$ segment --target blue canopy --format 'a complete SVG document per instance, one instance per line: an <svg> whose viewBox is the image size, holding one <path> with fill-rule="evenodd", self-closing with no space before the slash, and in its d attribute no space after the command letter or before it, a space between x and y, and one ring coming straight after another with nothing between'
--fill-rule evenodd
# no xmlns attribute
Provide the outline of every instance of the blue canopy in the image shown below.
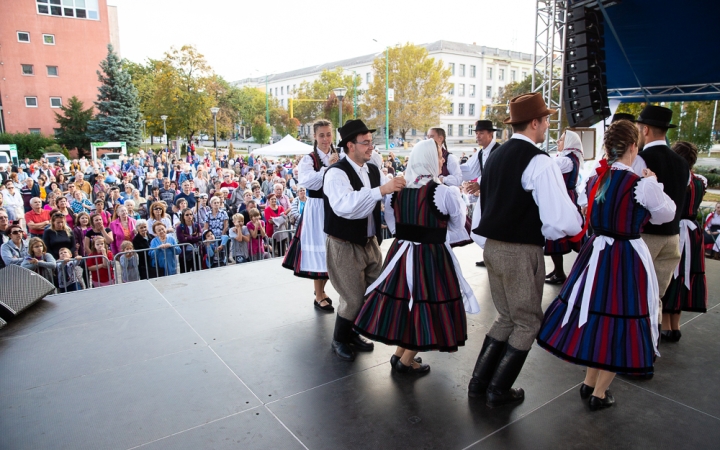
<svg viewBox="0 0 720 450"><path fill-rule="evenodd" d="M671 101L715 100L720 98L720 51L718 45L718 30L720 26L720 0L623 0L620 4L604 8L617 35L617 40L608 21L604 25L608 96L628 102L641 102L647 99L652 102Z"/></svg>

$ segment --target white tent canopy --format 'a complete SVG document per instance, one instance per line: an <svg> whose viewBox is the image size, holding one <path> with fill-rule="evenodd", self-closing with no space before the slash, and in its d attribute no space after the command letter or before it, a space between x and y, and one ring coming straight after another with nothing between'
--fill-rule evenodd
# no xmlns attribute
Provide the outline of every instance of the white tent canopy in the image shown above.
<svg viewBox="0 0 720 450"><path fill-rule="evenodd" d="M313 147L298 141L289 135L287 135L277 143L251 151L254 156L282 156L303 155L308 154L313 151Z"/></svg>

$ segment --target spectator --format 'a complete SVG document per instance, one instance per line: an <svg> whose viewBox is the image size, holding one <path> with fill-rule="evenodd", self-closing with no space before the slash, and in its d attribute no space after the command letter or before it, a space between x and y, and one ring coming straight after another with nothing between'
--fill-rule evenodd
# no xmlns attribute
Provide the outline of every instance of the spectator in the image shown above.
<svg viewBox="0 0 720 450"><path fill-rule="evenodd" d="M57 209L56 204L56 196L55 192L49 191L46 195L46 201L44 206L43 207L44 210L51 211L55 209Z"/></svg>
<svg viewBox="0 0 720 450"><path fill-rule="evenodd" d="M93 188L93 193L95 197L96 199L97 197L99 192L107 193L110 187L105 182L104 178L100 177L101 178L98 178Z"/></svg>
<svg viewBox="0 0 720 450"><path fill-rule="evenodd" d="M2 193L3 203L9 218L10 222L18 220L24 216L24 204L23 199L19 191L11 180L5 182L5 189Z"/></svg>
<svg viewBox="0 0 720 450"><path fill-rule="evenodd" d="M90 226L92 227L85 232L84 243L84 248L86 252L92 251L91 246L91 242L97 237L101 237L104 241L106 247L113 243L114 238L110 229L105 227L102 220L102 216L94 212L90 217Z"/></svg>
<svg viewBox="0 0 720 450"><path fill-rule="evenodd" d="M175 255L180 255L180 249L177 245L177 242L173 236L167 233L167 229L164 223L160 222L155 222L153 226L153 233L155 236L151 242L150 247L156 250L151 251L152 265L156 270L158 276L173 275L177 273L177 265Z"/></svg>
<svg viewBox="0 0 720 450"><path fill-rule="evenodd" d="M275 239L274 233L287 228L287 216L289 212L279 205L275 194L271 193L267 198L267 205L264 211L266 226L266 230L267 234L270 238ZM275 243L280 256L284 253L284 246L286 243L287 239L281 238Z"/></svg>
<svg viewBox="0 0 720 450"><path fill-rule="evenodd" d="M165 204L161 201L152 204L150 210L150 217L148 220L148 229L153 231L155 222L160 222L164 224L167 232L167 229L171 229L171 223L167 213L167 208ZM151 232L152 237L156 236Z"/></svg>
<svg viewBox="0 0 720 450"><path fill-rule="evenodd" d="M34 197L30 201L31 210L25 213L25 219L28 232L34 237L42 238L44 230L50 223L50 212L46 210L42 209L42 200L38 197Z"/></svg>
<svg viewBox="0 0 720 450"><path fill-rule="evenodd" d="M224 253L225 248L223 244L217 242L220 238L214 235L211 229L203 231L202 238L201 253L203 264L203 268L208 269L218 267L225 262Z"/></svg>
<svg viewBox="0 0 720 450"><path fill-rule="evenodd" d="M132 250L135 250L131 241L123 241L120 248L123 253L120 257L119 260L121 271L122 282L127 283L125 282L139 281L140 277L138 267L139 261L139 257L137 253Z"/></svg>
<svg viewBox="0 0 720 450"><path fill-rule="evenodd" d="M201 165L197 171L194 181L195 186L200 194L208 194L208 176L206 171Z"/></svg>
<svg viewBox="0 0 720 450"><path fill-rule="evenodd" d="M126 183L125 185L124 183L124 190L125 191L120 194L123 201L123 202L133 198L133 190L138 190L134 185L130 183Z"/></svg>
<svg viewBox="0 0 720 450"><path fill-rule="evenodd" d="M80 256L85 256L85 234L90 228L90 215L86 212L82 212L75 217L75 225L73 228L73 232L75 240L75 247L76 248L72 249L74 253Z"/></svg>
<svg viewBox="0 0 720 450"><path fill-rule="evenodd" d="M113 211L116 205L124 203L124 199L121 197L119 188L116 186L114 186L109 189L108 196L106 203L108 210ZM96 200L97 203L97 197Z"/></svg>
<svg viewBox="0 0 720 450"><path fill-rule="evenodd" d="M242 211L241 214L243 215L244 219L244 223L249 224L251 220L249 213L249 210L253 209L257 209L257 205L255 201L252 198L245 203L245 207Z"/></svg>
<svg viewBox="0 0 720 450"><path fill-rule="evenodd" d="M278 205L282 207L285 211L289 211L292 203L292 199L286 195L283 183L278 182L274 186L274 193L277 200Z"/></svg>
<svg viewBox="0 0 720 450"><path fill-rule="evenodd" d="M137 189L133 189L132 194L131 200L133 201L134 208L134 212L138 214L141 217L147 217L147 200L141 196L141 191Z"/></svg>
<svg viewBox="0 0 720 450"><path fill-rule="evenodd" d="M75 179L75 185L77 189L81 191L85 194L85 198L91 198L92 190L92 186L86 181L84 179L82 174L78 174Z"/></svg>
<svg viewBox="0 0 720 450"><path fill-rule="evenodd" d="M159 198L167 204L165 205L169 205L173 204L176 192L171 186L171 181L167 178L162 179L163 187L159 191Z"/></svg>
<svg viewBox="0 0 720 450"><path fill-rule="evenodd" d="M131 242L134 237L135 229L135 219L129 217L128 208L124 205L118 205L113 216L113 221L108 225L113 236L113 241L111 244L111 251L116 254L121 251L122 242Z"/></svg>
<svg viewBox="0 0 720 450"><path fill-rule="evenodd" d="M74 197L70 204L72 211L76 214L83 212L90 213L93 209L93 204L87 199L83 197L83 192L80 190L74 190L73 197Z"/></svg>
<svg viewBox="0 0 720 450"><path fill-rule="evenodd" d="M267 236L265 229L265 224L263 220L261 220L261 214L257 208L253 208L248 211L250 219L251 219L247 226L251 238L250 243L250 260L253 261L270 258L270 254L265 251L265 246L264 241Z"/></svg>
<svg viewBox="0 0 720 450"><path fill-rule="evenodd" d="M58 186L59 189L64 193L68 188L68 183L63 173L59 173L56 177L56 182Z"/></svg>
<svg viewBox="0 0 720 450"><path fill-rule="evenodd" d="M95 213L100 215L103 220L103 226L107 228L112 220L112 216L110 212L105 211L105 201L101 198L97 198L94 203L95 205Z"/></svg>
<svg viewBox="0 0 720 450"><path fill-rule="evenodd" d="M172 213L170 216L170 220L172 229L175 230L182 221L182 210L188 207L187 202L184 198L178 198L172 208Z"/></svg>
<svg viewBox="0 0 720 450"><path fill-rule="evenodd" d="M186 180L181 183L182 192L176 195L173 199L173 203L177 204L178 199L182 199L186 200L188 207L194 208L196 203L196 194L191 191L191 184L189 180Z"/></svg>
<svg viewBox="0 0 720 450"><path fill-rule="evenodd" d="M228 188L229 193L231 193L240 186L239 185L236 181L234 181L232 177L229 173L225 173L223 176L223 180L220 186L221 188L226 187L224 188Z"/></svg>
<svg viewBox="0 0 720 450"><path fill-rule="evenodd" d="M235 263L238 264L248 262L250 257L249 250L250 234L248 230L244 225L244 219L243 214L234 214L232 218L234 226L229 230L230 244L230 253Z"/></svg>
<svg viewBox="0 0 720 450"><path fill-rule="evenodd" d="M56 259L58 279L57 285L60 293L82 290L82 285L78 273L82 273L82 256L78 255L73 259L71 250L67 248L61 248L59 251L59 258Z"/></svg>
<svg viewBox="0 0 720 450"><path fill-rule="evenodd" d="M25 181L25 185L20 191L22 198L23 198L24 210L25 214L26 213L32 210L31 202L32 198L40 198L40 191L38 186L32 178L27 178Z"/></svg>
<svg viewBox="0 0 720 450"><path fill-rule="evenodd" d="M196 256L199 250L198 244L202 239L202 227L194 221L194 217L193 210L187 207L182 210L180 215L181 219L176 228L176 233L177 239L180 244L191 244L191 246L184 245L181 250L180 265L180 271L183 273L194 270L198 266L198 262Z"/></svg>
<svg viewBox="0 0 720 450"><path fill-rule="evenodd" d="M51 223L49 227L45 229L42 238L48 252L56 259L60 258L59 253L61 248L66 248L75 249L76 247L75 237L71 229L67 224L64 214L58 211L54 211L51 216Z"/></svg>
<svg viewBox="0 0 720 450"><path fill-rule="evenodd" d="M32 271L40 275L47 280L54 284L54 272L56 268L56 260L51 254L47 252L47 247L41 238L36 237L32 237L29 242L28 247L28 254L22 262L21 267Z"/></svg>
<svg viewBox="0 0 720 450"><path fill-rule="evenodd" d="M264 205L265 201L265 197L262 193L260 185L255 182L251 185L252 197L254 201L255 201L257 205Z"/></svg>
<svg viewBox="0 0 720 450"><path fill-rule="evenodd" d="M127 207L128 215L129 217L135 220L141 219L140 215L136 212L135 202L131 199L127 199L129 200L126 200L123 206Z"/></svg>
<svg viewBox="0 0 720 450"><path fill-rule="evenodd" d="M207 222L205 225L205 230L212 230L214 235L219 237L227 234L229 218L226 211L219 209L223 201L218 197L213 197L210 201L210 211L207 218Z"/></svg>
<svg viewBox="0 0 720 450"><path fill-rule="evenodd" d="M113 255L111 251L107 249L106 241L99 237L90 240L88 248L90 258L86 259L87 270L90 274L92 281L92 285L95 287L108 286L114 284L115 279L113 267Z"/></svg>
<svg viewBox="0 0 720 450"><path fill-rule="evenodd" d="M56 209L64 215L67 225L72 229L74 226L74 215L72 211L68 206L67 199L63 196L59 196L56 201Z"/></svg>
<svg viewBox="0 0 720 450"><path fill-rule="evenodd" d="M5 231L5 235L9 239L0 246L0 254L5 265L12 265L10 264L20 265L24 259L28 254L28 250L27 243L23 240L24 234L23 230L18 221L14 221L8 225Z"/></svg>
<svg viewBox="0 0 720 450"><path fill-rule="evenodd" d="M151 263L152 259L148 251L141 251L149 249L152 238L149 233L147 221L143 219L136 221L135 236L132 241L134 249L138 252L139 261L138 262L138 269L141 281L151 278L157 278L157 273Z"/></svg>
<svg viewBox="0 0 720 450"><path fill-rule="evenodd" d="M307 198L306 193L306 188L299 185L297 192L298 196L293 200L291 207L289 216L290 220L290 223L297 226L304 210Z"/></svg>

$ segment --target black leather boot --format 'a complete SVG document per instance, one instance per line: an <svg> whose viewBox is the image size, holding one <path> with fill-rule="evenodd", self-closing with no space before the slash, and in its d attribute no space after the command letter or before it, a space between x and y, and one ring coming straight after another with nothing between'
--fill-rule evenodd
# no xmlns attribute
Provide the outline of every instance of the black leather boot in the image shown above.
<svg viewBox="0 0 720 450"><path fill-rule="evenodd" d="M337 314L332 345L333 352L342 360L347 361L354 361L355 357L355 353L350 345L351 333L355 334L352 328L353 322L343 318L338 315Z"/></svg>
<svg viewBox="0 0 720 450"><path fill-rule="evenodd" d="M519 403L524 400L524 391L520 388L511 388L517 378L523 366L529 351L522 351L514 348L508 344L505 352L493 376L487 391L487 398L486 405L491 408L510 404Z"/></svg>
<svg viewBox="0 0 720 450"><path fill-rule="evenodd" d="M370 352L374 350L374 343L366 339L356 332L353 329L350 334L349 342L352 346L355 351L360 352Z"/></svg>
<svg viewBox="0 0 720 450"><path fill-rule="evenodd" d="M485 397L487 389L505 349L507 343L499 341L487 335L486 336L482 348L473 371L471 380L468 386L468 397Z"/></svg>

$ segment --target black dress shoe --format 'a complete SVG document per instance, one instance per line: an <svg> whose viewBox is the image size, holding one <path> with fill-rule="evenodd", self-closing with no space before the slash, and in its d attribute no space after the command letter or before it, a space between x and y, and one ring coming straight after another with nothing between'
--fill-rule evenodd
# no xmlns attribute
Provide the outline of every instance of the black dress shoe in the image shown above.
<svg viewBox="0 0 720 450"><path fill-rule="evenodd" d="M660 333L660 340L663 342L671 342L671 330L662 330Z"/></svg>
<svg viewBox="0 0 720 450"><path fill-rule="evenodd" d="M670 333L670 342L678 342L680 339L682 335L680 331L681 330L672 330Z"/></svg>
<svg viewBox="0 0 720 450"><path fill-rule="evenodd" d="M330 305L334 304L333 303L332 300L328 297L325 297L324 300Z"/></svg>
<svg viewBox="0 0 720 450"><path fill-rule="evenodd" d="M478 261L480 262L476 262L476 266L479 267L486 267L485 262L483 261Z"/></svg>
<svg viewBox="0 0 720 450"><path fill-rule="evenodd" d="M406 366L398 359L394 366L395 372L399 373L406 374L420 375L428 373L430 370L430 366L426 364L420 364L420 367L416 368L412 366Z"/></svg>
<svg viewBox="0 0 720 450"><path fill-rule="evenodd" d="M355 353L352 348L349 344L333 340L332 345L333 352L342 360L347 361L354 361L355 357Z"/></svg>
<svg viewBox="0 0 720 450"><path fill-rule="evenodd" d="M556 271L553 271L551 272L545 276L545 279L548 279L554 276L555 272Z"/></svg>
<svg viewBox="0 0 720 450"><path fill-rule="evenodd" d="M580 395L582 400L588 399L591 395L594 390L594 387L589 386L583 383L582 382L580 389Z"/></svg>
<svg viewBox="0 0 720 450"><path fill-rule="evenodd" d="M567 278L566 276L560 277L559 277L555 274L554 273L551 277L546 279L545 282L546 284L561 285L565 282Z"/></svg>
<svg viewBox="0 0 720 450"><path fill-rule="evenodd" d="M607 408L613 406L615 402L614 398L609 391L605 391L605 398L602 399L593 395L590 398L589 402L589 406L591 411L595 411L599 409Z"/></svg>
<svg viewBox="0 0 720 450"><path fill-rule="evenodd" d="M363 352L369 352L374 350L374 343L367 340L358 334L352 331L349 342L356 351Z"/></svg>
<svg viewBox="0 0 720 450"><path fill-rule="evenodd" d="M524 402L524 390L521 388L511 388L506 391L502 391L495 389L489 388L486 395L486 405L491 408L513 404Z"/></svg>
<svg viewBox="0 0 720 450"><path fill-rule="evenodd" d="M330 304L324 305L326 306L322 306L316 301L314 301L314 307L318 310L324 312L330 313L334 312L334 307Z"/></svg>
<svg viewBox="0 0 720 450"><path fill-rule="evenodd" d="M400 359L400 357L395 355L392 355L390 359L390 363L393 368ZM417 355L414 359L415 362L419 364L423 363L422 362L422 358L418 356Z"/></svg>

